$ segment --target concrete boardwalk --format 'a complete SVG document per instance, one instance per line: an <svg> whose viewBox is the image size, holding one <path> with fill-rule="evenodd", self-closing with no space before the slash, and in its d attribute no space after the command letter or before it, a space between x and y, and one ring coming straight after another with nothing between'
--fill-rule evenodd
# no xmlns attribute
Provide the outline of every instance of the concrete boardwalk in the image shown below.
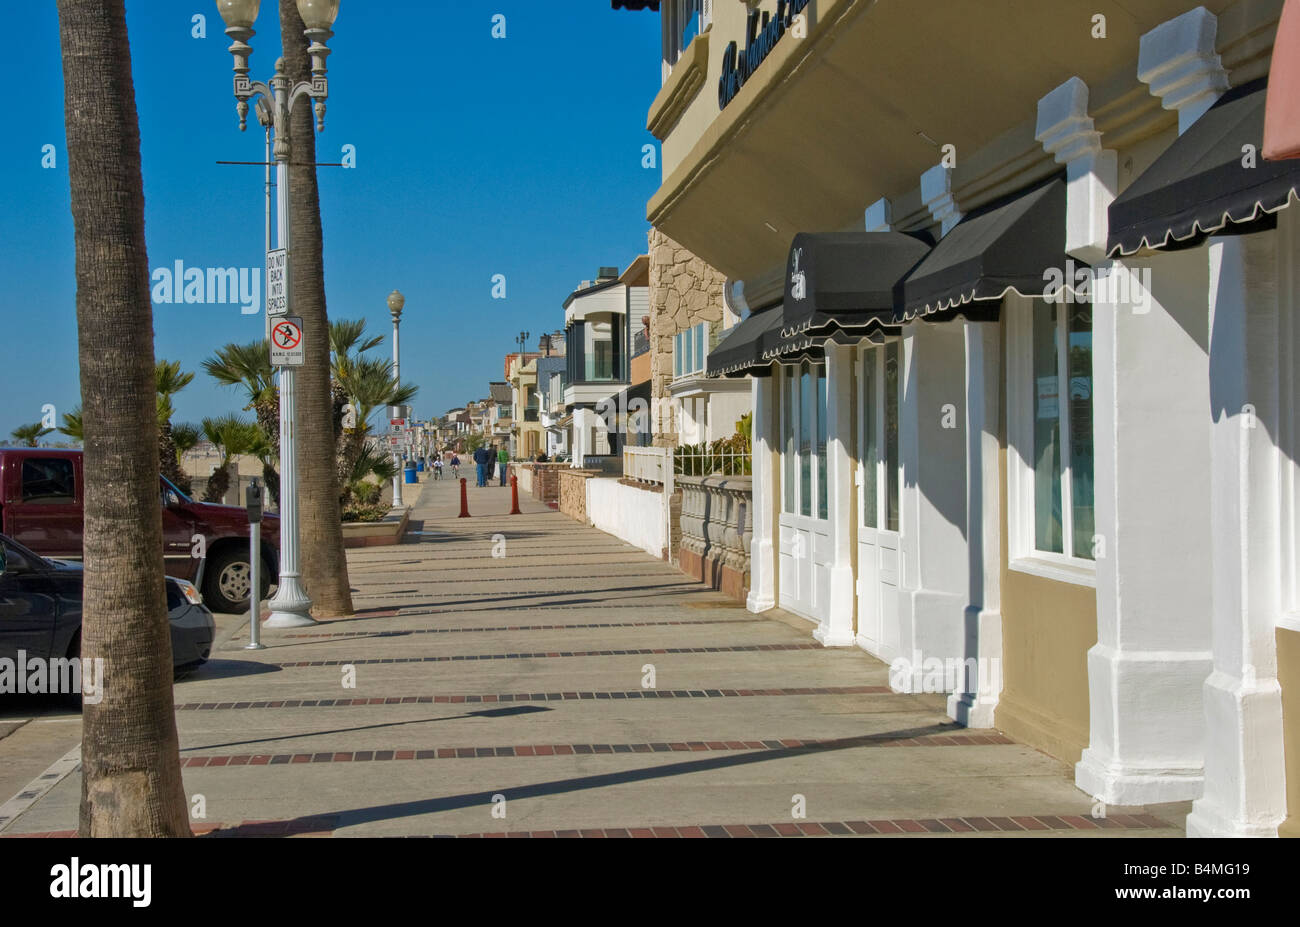
<svg viewBox="0 0 1300 927"><path fill-rule="evenodd" d="M808 623L781 612L757 617L644 553L525 498L522 515L509 517L509 488L476 488L469 480L471 519L457 519L458 494L451 480L425 484L405 545L349 552L358 616L303 629L264 632L265 651L244 651L248 627L232 621L211 662L176 687L186 793L206 816L193 822L199 833L378 835L496 834L693 836L862 834L1181 835L1183 808L1111 809L1098 820L1064 765L993 732L967 731L947 721L942 696L889 693L886 666L857 649L827 650L813 644ZM76 827L79 781L74 769L3 827L3 835L67 832ZM66 753L70 723L43 757L24 757L34 777ZM21 728L0 742L0 769L23 743Z"/></svg>

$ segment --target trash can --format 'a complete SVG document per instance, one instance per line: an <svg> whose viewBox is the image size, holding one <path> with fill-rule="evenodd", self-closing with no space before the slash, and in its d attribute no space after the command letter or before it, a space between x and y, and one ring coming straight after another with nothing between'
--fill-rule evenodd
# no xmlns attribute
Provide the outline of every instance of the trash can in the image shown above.
<svg viewBox="0 0 1300 927"><path fill-rule="evenodd" d="M418 484L418 479L416 467L414 463L408 463L405 469L405 484Z"/></svg>

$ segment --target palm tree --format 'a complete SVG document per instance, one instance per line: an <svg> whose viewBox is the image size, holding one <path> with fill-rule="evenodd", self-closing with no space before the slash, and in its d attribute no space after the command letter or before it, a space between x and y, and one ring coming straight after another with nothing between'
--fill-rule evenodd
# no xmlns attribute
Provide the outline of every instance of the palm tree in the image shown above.
<svg viewBox="0 0 1300 927"><path fill-rule="evenodd" d="M155 386L157 397L156 407L158 415L159 437L159 464L162 474L185 493L191 492L190 479L180 466L178 453L174 441L171 419L174 413L172 397L187 387L194 380L194 373L182 371L180 362L159 359L155 365Z"/></svg>
<svg viewBox="0 0 1300 927"><path fill-rule="evenodd" d="M278 449L272 445L268 437L259 424L253 444L248 448L247 453L257 458L262 464L264 486L278 510L279 504L280 479L276 466Z"/></svg>
<svg viewBox="0 0 1300 927"><path fill-rule="evenodd" d="M173 690L173 670L164 581L162 515L159 498L152 320L138 121L123 0L57 0L65 91L64 106L74 239L80 382L85 421L84 569L80 655L111 667L112 679L96 702L83 704L80 835L84 837L189 836L188 811L181 776Z"/></svg>
<svg viewBox="0 0 1300 927"><path fill-rule="evenodd" d="M294 147L289 174L290 210L289 221L294 253L291 300L302 321L306 358L297 373L297 447L303 465L299 467L301 568L303 582L313 602L313 613L324 615L351 615L353 610L342 532L338 473L334 466L312 464L336 459L335 401L330 382L329 333L325 296L320 207L315 165L316 155L314 115L311 106L297 105L291 116L290 136ZM308 44L295 0L280 0L279 7L285 72L292 83L312 80Z"/></svg>
<svg viewBox="0 0 1300 927"><path fill-rule="evenodd" d="M196 447L202 438L200 426L190 423L178 423L172 426L172 440L175 447L178 463L186 453Z"/></svg>
<svg viewBox="0 0 1300 927"><path fill-rule="evenodd" d="M40 439L53 432L54 429L46 428L40 422L21 426L11 431L11 438L22 446L31 447L37 447Z"/></svg>
<svg viewBox="0 0 1300 927"><path fill-rule="evenodd" d="M329 330L331 361L331 374L334 380L343 383L359 355L383 343L384 338L380 336L364 337L366 318L356 320L347 319L329 322Z"/></svg>
<svg viewBox="0 0 1300 927"><path fill-rule="evenodd" d="M84 441L84 434L81 408L79 404L70 412L62 414L63 423L58 430L65 435L79 442Z"/></svg>
<svg viewBox="0 0 1300 927"><path fill-rule="evenodd" d="M274 447L279 445L279 400L269 353L269 342L264 340L245 344L229 343L218 349L213 357L203 361L201 367L222 385L243 387L249 401L243 409L254 411L258 422Z"/></svg>
<svg viewBox="0 0 1300 927"><path fill-rule="evenodd" d="M339 461L341 486L348 485L351 473L371 433L370 420L376 411L391 405L404 405L413 400L419 388L412 384L400 384L394 379L392 364L383 357L356 357L343 372L342 388L355 411L355 422L352 428L347 430L344 441L344 449Z"/></svg>
<svg viewBox="0 0 1300 927"><path fill-rule="evenodd" d="M214 418L204 418L201 425L203 437L215 446L220 456L220 463L208 479L203 501L211 503L222 502L228 490L230 481L229 466L234 457L250 453L264 436L256 423L247 421L234 415L227 415Z"/></svg>

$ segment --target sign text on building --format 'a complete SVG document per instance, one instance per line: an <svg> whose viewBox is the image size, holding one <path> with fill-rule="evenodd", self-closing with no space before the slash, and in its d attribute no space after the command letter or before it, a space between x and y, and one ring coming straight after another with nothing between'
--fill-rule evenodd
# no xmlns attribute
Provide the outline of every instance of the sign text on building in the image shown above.
<svg viewBox="0 0 1300 927"><path fill-rule="evenodd" d="M747 13L746 46L742 54L734 41L729 44L724 52L721 76L719 82L719 107L724 109L734 98L748 79L758 68L792 24L794 20L809 4L811 0L778 0L776 14L773 18L766 12L761 13L756 9L752 9Z"/></svg>

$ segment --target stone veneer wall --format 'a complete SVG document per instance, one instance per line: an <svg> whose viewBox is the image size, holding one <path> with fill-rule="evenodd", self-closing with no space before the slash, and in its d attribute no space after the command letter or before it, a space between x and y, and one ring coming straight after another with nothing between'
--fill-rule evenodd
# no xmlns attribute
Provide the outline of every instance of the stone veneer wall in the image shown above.
<svg viewBox="0 0 1300 927"><path fill-rule="evenodd" d="M658 447L677 447L679 431L667 390L673 378L673 335L703 321L722 323L726 277L657 229L649 231L650 338L652 401L656 414L653 442Z"/></svg>
<svg viewBox="0 0 1300 927"><path fill-rule="evenodd" d="M600 470L566 468L558 473L559 487L559 508L560 512L584 524L590 523L587 513L587 493L586 486L587 480L600 474Z"/></svg>
<svg viewBox="0 0 1300 927"><path fill-rule="evenodd" d="M745 601L750 587L750 543L752 539L752 477L697 477L677 476L676 481L682 495L680 524L682 533L678 565L683 572L738 601Z"/></svg>

